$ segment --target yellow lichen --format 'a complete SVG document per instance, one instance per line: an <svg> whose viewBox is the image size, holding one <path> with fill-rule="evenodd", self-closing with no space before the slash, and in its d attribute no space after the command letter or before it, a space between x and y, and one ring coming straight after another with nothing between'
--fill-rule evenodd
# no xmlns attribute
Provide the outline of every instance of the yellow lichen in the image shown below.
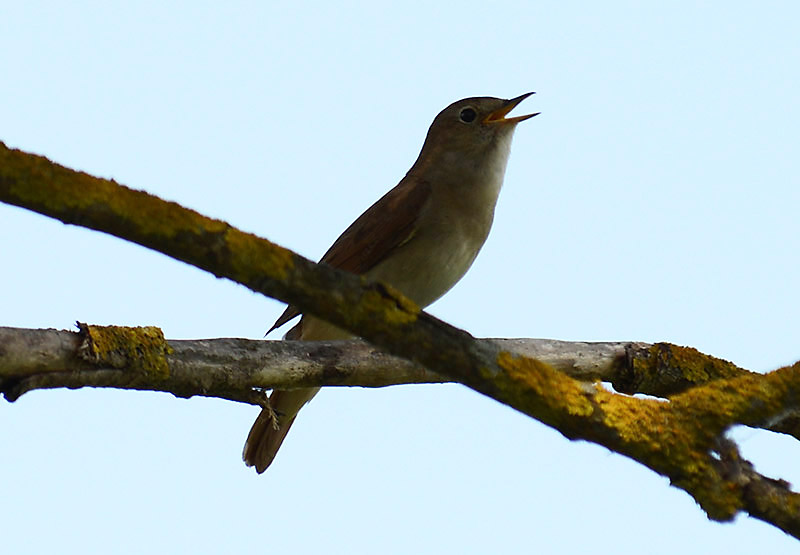
<svg viewBox="0 0 800 555"><path fill-rule="evenodd" d="M234 228L229 228L225 234L227 250L234 255L231 260L234 271L238 276L234 276L244 283L252 284L265 277L277 280L286 280L294 264L293 252L251 234L242 232Z"/></svg>
<svg viewBox="0 0 800 555"><path fill-rule="evenodd" d="M592 413L593 408L579 382L557 371L547 364L534 358L516 356L506 351L501 351L497 356L497 363L512 381L512 386L528 394L533 393L538 399L546 401L555 410L565 410L568 414L578 416L587 416Z"/></svg>
<svg viewBox="0 0 800 555"><path fill-rule="evenodd" d="M666 343L658 343L651 346L644 355L635 357L632 361L633 370L638 391L652 391L656 394L671 394L695 385L702 384L715 380L740 376L748 373L728 361L704 354L691 347L684 347ZM665 384L671 384L664 391Z"/></svg>
<svg viewBox="0 0 800 555"><path fill-rule="evenodd" d="M495 386L502 389L502 394L512 399L514 406L549 424L554 425L569 437L590 439L643 463L659 473L670 477L673 484L689 492L703 507L711 518L729 521L740 509L742 504L740 488L719 488L719 484L728 483L721 479L710 454L719 429L711 426L707 430L705 421L681 403L636 398L607 391L599 384L582 383L557 372L542 362L502 352L497 357L498 364L512 381L507 384L495 378Z"/></svg>
<svg viewBox="0 0 800 555"><path fill-rule="evenodd" d="M26 208L34 206L37 211L60 218L66 214L88 212L100 207L106 216L113 215L117 220L135 222L141 234L170 237L182 232L222 232L227 224L218 220L211 219L171 202L164 201L143 191L134 190L118 183L66 168L43 157L8 148L0 142L0 167L10 194L19 199L24 199ZM142 218L141 214L147 214L148 218Z"/></svg>
<svg viewBox="0 0 800 555"><path fill-rule="evenodd" d="M143 327L101 326L80 324L80 327L85 339L80 355L98 365L105 365L117 368L126 368L140 372L146 376L157 380L169 378L170 372L166 357L170 349L160 328L152 326Z"/></svg>
<svg viewBox="0 0 800 555"><path fill-rule="evenodd" d="M362 297L362 301L363 305L367 311L380 313L381 318L386 322L393 324L401 324L401 325L413 323L418 317L421 310L419 306L411 300L404 296L400 291L389 285L381 282L378 287L367 290ZM387 304L387 300L393 301Z"/></svg>
<svg viewBox="0 0 800 555"><path fill-rule="evenodd" d="M681 410L703 422L703 427L713 433L718 433L731 424L737 423L758 425L776 416L786 409L787 396L792 389L797 390L800 385L800 364L796 367L787 367L765 375L750 373L732 379L720 380L685 392L670 398L676 410Z"/></svg>

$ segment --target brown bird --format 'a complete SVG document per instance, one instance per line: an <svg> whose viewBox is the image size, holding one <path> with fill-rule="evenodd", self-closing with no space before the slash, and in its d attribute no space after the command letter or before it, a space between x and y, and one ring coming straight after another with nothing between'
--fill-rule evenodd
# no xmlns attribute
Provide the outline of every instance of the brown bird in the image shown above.
<svg viewBox="0 0 800 555"><path fill-rule="evenodd" d="M496 202L502 185L513 134L517 124L539 113L507 118L509 112L533 92L509 100L487 97L468 98L455 102L436 115L417 160L401 181L350 225L323 256L320 261L351 273L365 275L370 281L386 281L422 307L430 305L456 284L471 266L488 235L492 224ZM271 410L264 409L253 424L244 447L243 460L260 474L270 465L301 408L318 392L319 387L293 390L275 390L270 397ZM316 340L352 339L352 334L311 316L305 316L286 334L285 339ZM271 328L270 332L301 314L290 305Z"/></svg>

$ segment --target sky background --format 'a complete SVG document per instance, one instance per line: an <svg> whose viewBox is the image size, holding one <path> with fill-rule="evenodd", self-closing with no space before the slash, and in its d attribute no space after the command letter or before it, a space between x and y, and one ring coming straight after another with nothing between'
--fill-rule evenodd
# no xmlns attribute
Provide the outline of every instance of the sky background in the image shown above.
<svg viewBox="0 0 800 555"><path fill-rule="evenodd" d="M796 2L434 2L370 3L356 2L27 2L0 6L0 140L9 145L180 203L317 259L350 222L401 178L415 160L433 116L455 99L478 95L509 97L536 90L515 113L543 112L518 127L492 233L470 273L430 312L480 337L543 337L570 340L666 341L689 346L763 372L800 359L798 276L800 272L800 139L800 5ZM0 457L4 476L0 531L7 553L582 553L787 553L800 551L800 544L769 525L741 515L732 525L710 522L689 496L642 466L594 445L566 440L558 433L460 385L327 389L305 408L271 469L260 477L241 463L241 447L258 409L221 400L174 398L167 394L97 390L32 392L13 404L0 402ZM73 322L160 326L168 338L261 337L284 306L142 247L0 204L0 326L73 329ZM740 428L733 434L760 471L800 484L798 441Z"/></svg>

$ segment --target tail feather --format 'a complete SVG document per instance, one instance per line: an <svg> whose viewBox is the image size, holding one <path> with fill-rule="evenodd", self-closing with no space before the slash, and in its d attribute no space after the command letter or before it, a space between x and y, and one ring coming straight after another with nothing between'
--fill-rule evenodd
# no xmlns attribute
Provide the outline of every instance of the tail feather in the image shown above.
<svg viewBox="0 0 800 555"><path fill-rule="evenodd" d="M247 466L254 466L259 474L264 472L273 461L281 445L293 423L299 410L318 392L319 388L280 391L274 391L270 397L270 407L262 409L250 431L243 450L243 459Z"/></svg>
<svg viewBox="0 0 800 555"><path fill-rule="evenodd" d="M264 472L272 462L294 421L299 410L314 397L320 388L301 389L273 391L269 399L270 407L263 409L250 430L243 452L243 459L247 466L254 466L259 474ZM352 335L323 321L304 316L299 323L287 332L284 339L308 341L346 339ZM297 314L288 308L272 329L286 321L285 317L290 314L290 318Z"/></svg>
<svg viewBox="0 0 800 555"><path fill-rule="evenodd" d="M277 424L273 411L265 407L261 412L254 423L248 435L243 452L243 460L247 466L254 466L259 474L264 472L273 461L295 418Z"/></svg>

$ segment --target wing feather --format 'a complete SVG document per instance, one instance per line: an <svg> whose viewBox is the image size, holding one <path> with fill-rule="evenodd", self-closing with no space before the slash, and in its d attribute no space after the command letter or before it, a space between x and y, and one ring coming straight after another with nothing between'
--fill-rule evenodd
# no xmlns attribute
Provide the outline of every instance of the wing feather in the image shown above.
<svg viewBox="0 0 800 555"><path fill-rule="evenodd" d="M320 262L356 274L363 274L369 271L412 237L415 229L415 224L423 208L431 193L431 184L414 176L406 176L400 183L377 201L346 229L322 257ZM267 333L281 326L300 314L295 307L289 306L273 325Z"/></svg>

